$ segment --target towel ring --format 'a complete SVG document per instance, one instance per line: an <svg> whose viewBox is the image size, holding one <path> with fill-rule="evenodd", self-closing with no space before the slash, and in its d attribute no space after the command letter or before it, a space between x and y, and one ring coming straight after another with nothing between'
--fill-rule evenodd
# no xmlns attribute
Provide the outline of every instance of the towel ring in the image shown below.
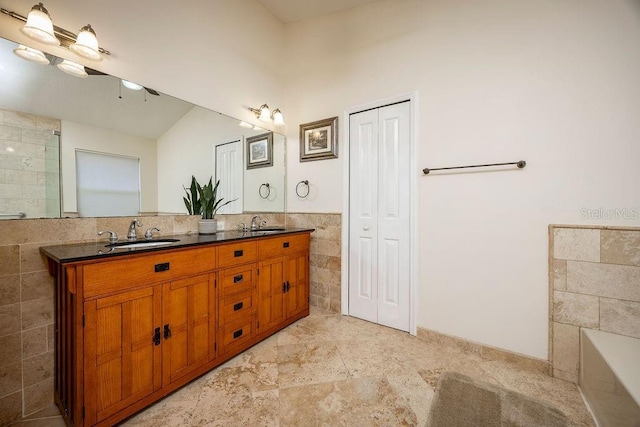
<svg viewBox="0 0 640 427"><path fill-rule="evenodd" d="M259 194L262 199L266 199L269 197L270 193L270 184L268 183L263 183L259 188ZM263 192L262 188L265 187L266 187L266 195L263 196Z"/></svg>
<svg viewBox="0 0 640 427"><path fill-rule="evenodd" d="M309 181L307 180L301 180L296 186L295 191L298 197L303 199L307 197L308 197L310 189L309 186ZM307 190L305 194L300 194L299 187L302 183L303 184L306 186Z"/></svg>

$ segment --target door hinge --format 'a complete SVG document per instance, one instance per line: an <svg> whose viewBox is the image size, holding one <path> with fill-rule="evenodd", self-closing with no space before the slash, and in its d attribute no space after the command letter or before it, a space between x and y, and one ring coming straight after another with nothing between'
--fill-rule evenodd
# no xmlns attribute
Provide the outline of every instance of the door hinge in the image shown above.
<svg viewBox="0 0 640 427"><path fill-rule="evenodd" d="M214 342L214 352L217 351L217 343Z"/></svg>
<svg viewBox="0 0 640 427"><path fill-rule="evenodd" d="M82 410L82 419L85 419L85 408L83 405Z"/></svg>
<svg viewBox="0 0 640 427"><path fill-rule="evenodd" d="M85 321L86 321L85 315L82 315L82 326L84 329L85 325Z"/></svg>
<svg viewBox="0 0 640 427"><path fill-rule="evenodd" d="M218 279L214 280L214 288L217 288L217 280Z"/></svg>

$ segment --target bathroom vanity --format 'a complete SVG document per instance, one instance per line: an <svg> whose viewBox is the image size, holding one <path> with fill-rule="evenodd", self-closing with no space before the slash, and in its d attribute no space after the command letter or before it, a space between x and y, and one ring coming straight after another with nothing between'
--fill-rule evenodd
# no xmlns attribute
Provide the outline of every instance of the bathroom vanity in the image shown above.
<svg viewBox="0 0 640 427"><path fill-rule="evenodd" d="M105 242L44 247L40 251L48 257L50 274L55 278L55 400L69 426L110 426L128 417L309 313L309 249L311 229L286 229L272 232L225 232L210 236L174 236L178 241L155 246L131 247L108 247Z"/></svg>

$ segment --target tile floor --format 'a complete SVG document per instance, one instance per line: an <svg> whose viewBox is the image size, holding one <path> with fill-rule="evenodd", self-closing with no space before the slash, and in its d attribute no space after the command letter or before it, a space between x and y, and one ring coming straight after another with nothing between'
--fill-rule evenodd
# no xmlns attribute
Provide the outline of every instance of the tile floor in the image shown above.
<svg viewBox="0 0 640 427"><path fill-rule="evenodd" d="M450 347L427 344L408 334L349 317L313 310L312 314L241 354L125 422L123 426L343 426L371 426L424 425L440 372L454 370L549 402L566 413L575 426L595 426L575 385L540 373L523 370L506 362L486 360ZM51 408L20 422L15 426L64 426L62 420Z"/></svg>

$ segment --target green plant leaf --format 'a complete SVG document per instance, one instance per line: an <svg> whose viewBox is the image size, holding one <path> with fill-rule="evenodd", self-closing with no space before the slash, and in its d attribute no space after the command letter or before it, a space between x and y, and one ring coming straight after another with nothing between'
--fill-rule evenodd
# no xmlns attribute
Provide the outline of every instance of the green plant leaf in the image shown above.
<svg viewBox="0 0 640 427"><path fill-rule="evenodd" d="M213 219L218 210L237 199L226 201L223 198L217 199L217 191L220 183L220 179L213 185L212 176L206 185L201 186L196 179L193 175L189 191L183 186L188 197L182 197L189 213L193 215L201 214L203 219Z"/></svg>

